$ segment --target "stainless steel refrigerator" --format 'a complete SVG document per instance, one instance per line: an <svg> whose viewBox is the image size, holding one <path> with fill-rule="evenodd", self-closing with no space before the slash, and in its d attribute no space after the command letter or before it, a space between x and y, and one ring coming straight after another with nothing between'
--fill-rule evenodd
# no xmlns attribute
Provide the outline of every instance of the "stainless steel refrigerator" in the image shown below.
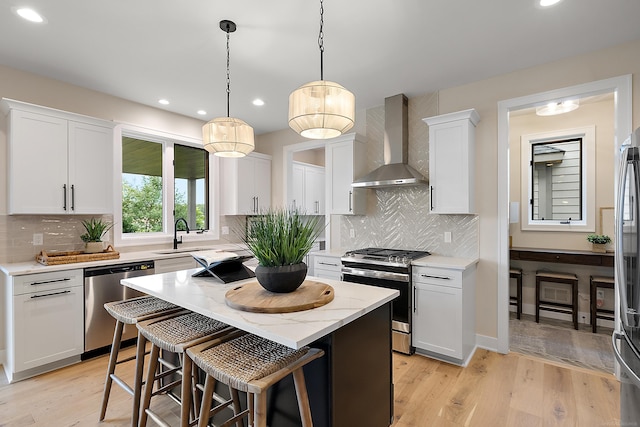
<svg viewBox="0 0 640 427"><path fill-rule="evenodd" d="M618 190L616 205L616 231L615 252L616 266L615 277L620 306L620 322L612 337L614 352L620 368L621 390L621 425L635 425L640 419L640 256L639 216L640 212L640 127L623 143L620 155Z"/></svg>

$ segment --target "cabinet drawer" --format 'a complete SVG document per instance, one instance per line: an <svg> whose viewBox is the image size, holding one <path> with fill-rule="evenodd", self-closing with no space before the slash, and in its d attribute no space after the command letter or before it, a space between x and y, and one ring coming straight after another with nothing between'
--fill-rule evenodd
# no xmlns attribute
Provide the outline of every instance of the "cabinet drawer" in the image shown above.
<svg viewBox="0 0 640 427"><path fill-rule="evenodd" d="M321 270L327 270L337 272L341 272L342 264L340 258L336 257L320 256L314 254L314 271Z"/></svg>
<svg viewBox="0 0 640 427"><path fill-rule="evenodd" d="M431 267L413 267L412 274L412 279L414 283L423 283L427 284L460 288L462 287L462 270L456 270Z"/></svg>
<svg viewBox="0 0 640 427"><path fill-rule="evenodd" d="M13 277L13 295L19 295L29 293L40 292L79 286L83 285L83 269L68 270L19 276Z"/></svg>

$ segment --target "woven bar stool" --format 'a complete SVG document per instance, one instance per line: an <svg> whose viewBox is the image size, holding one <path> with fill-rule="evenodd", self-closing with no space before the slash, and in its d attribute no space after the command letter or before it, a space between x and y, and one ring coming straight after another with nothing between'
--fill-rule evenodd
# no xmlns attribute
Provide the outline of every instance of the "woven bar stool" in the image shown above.
<svg viewBox="0 0 640 427"><path fill-rule="evenodd" d="M141 365L136 370L142 373L142 367L144 363L145 347L138 345L136 356L118 360L124 325L134 325L140 321L181 310L182 308L158 298L150 296L145 296L127 300L111 302L104 304L105 309L116 321L103 394L101 411L99 420L102 421L105 417L113 381L133 397L132 425L137 426L141 387L141 374L135 378L133 388L119 377L115 373L116 366L136 359L136 366Z"/></svg>
<svg viewBox="0 0 640 427"><path fill-rule="evenodd" d="M247 409L241 412L234 411L234 417L226 421L225 426L238 421L248 415L249 427L266 427L267 415L267 390L289 374L293 374L294 383L303 427L313 426L303 371L303 367L310 362L325 355L322 350L306 347L296 350L255 335L238 331L238 333L187 349L187 358L207 374L197 426L204 427L208 425L209 418L228 406L229 402L219 405L212 409L212 396L216 380L238 391L247 392Z"/></svg>
<svg viewBox="0 0 640 427"><path fill-rule="evenodd" d="M165 360L160 358L160 350L177 353L181 363L185 360L184 352L188 347L223 336L235 330L231 326L194 312L188 311L183 311L164 317L158 318L136 323L139 331L139 341L145 343L147 339L152 344L146 377L144 394L140 408L139 426L145 427L149 416L158 424L165 426L170 425L157 414L149 408L152 396L164 393L179 385L181 386L181 418L183 425L187 425L192 411L191 362L181 366L177 366ZM176 380L162 386L159 381L173 374L181 375L182 379ZM157 373L159 364L168 369ZM158 387L154 392L154 384L158 380Z"/></svg>

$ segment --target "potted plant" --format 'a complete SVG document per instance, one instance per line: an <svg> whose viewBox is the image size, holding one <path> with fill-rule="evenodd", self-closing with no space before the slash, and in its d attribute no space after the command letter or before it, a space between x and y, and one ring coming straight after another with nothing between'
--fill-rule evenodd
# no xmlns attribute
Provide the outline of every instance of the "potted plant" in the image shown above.
<svg viewBox="0 0 640 427"><path fill-rule="evenodd" d="M611 242L611 238L608 235L590 234L587 236L587 240L592 244L592 252L605 253L606 251L606 245Z"/></svg>
<svg viewBox="0 0 640 427"><path fill-rule="evenodd" d="M303 283L307 272L307 267L303 260L322 230L320 223L321 216L306 216L297 210L288 210L280 208L266 211L260 215L253 217L247 227L246 234L243 238L249 250L255 257L259 263L255 271L256 277L261 286L272 292L282 293L294 291Z"/></svg>
<svg viewBox="0 0 640 427"><path fill-rule="evenodd" d="M104 245L101 238L110 230L113 224L102 220L102 219L91 218L90 220L83 220L82 224L87 232L83 234L80 237L85 244L85 253L96 253L104 251Z"/></svg>

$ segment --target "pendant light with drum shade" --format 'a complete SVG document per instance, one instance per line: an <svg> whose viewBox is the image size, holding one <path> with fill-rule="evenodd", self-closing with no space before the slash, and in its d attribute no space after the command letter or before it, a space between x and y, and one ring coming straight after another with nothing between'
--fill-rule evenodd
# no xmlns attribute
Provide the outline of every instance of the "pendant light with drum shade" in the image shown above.
<svg viewBox="0 0 640 427"><path fill-rule="evenodd" d="M255 149L254 136L254 132L252 127L242 120L230 117L229 112L230 87L229 56L229 34L236 31L236 24L228 20L222 20L219 27L226 32L226 43L227 61L226 65L227 77L227 117L219 117L212 120L203 126L203 144L205 149L217 156L224 157L244 157Z"/></svg>
<svg viewBox="0 0 640 427"><path fill-rule="evenodd" d="M340 84L323 80L323 55L324 51L323 16L324 11L323 0L320 0L320 28L318 40L320 51L320 80L307 83L291 93L289 97L289 126L295 131L304 137L312 139L326 139L336 137L346 132L353 127L355 116L355 96Z"/></svg>

